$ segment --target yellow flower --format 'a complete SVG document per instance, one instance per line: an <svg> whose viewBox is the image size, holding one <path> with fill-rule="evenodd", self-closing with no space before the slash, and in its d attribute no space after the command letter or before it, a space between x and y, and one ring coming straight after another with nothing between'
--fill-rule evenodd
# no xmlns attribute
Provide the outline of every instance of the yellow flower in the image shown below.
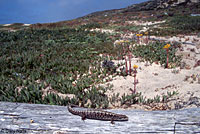
<svg viewBox="0 0 200 134"><path fill-rule="evenodd" d="M133 65L133 68L136 69L138 68L138 65Z"/></svg>
<svg viewBox="0 0 200 134"><path fill-rule="evenodd" d="M145 35L148 35L148 32L145 32Z"/></svg>
<svg viewBox="0 0 200 134"><path fill-rule="evenodd" d="M143 34L136 34L136 36L141 37L139 36L143 36Z"/></svg>
<svg viewBox="0 0 200 134"><path fill-rule="evenodd" d="M131 41L127 40L120 40L115 43L119 45L120 45L124 43L129 43Z"/></svg>
<svg viewBox="0 0 200 134"><path fill-rule="evenodd" d="M162 48L167 49L172 45L168 44L167 44Z"/></svg>
<svg viewBox="0 0 200 134"><path fill-rule="evenodd" d="M126 42L124 40L120 40L121 44L122 43Z"/></svg>
<svg viewBox="0 0 200 134"><path fill-rule="evenodd" d="M122 43L120 42L116 42L117 45L120 45Z"/></svg>
<svg viewBox="0 0 200 134"><path fill-rule="evenodd" d="M118 45L119 45L123 43L123 40L120 40L115 43Z"/></svg>
<svg viewBox="0 0 200 134"><path fill-rule="evenodd" d="M126 43L127 43L131 42L128 40L123 41Z"/></svg>

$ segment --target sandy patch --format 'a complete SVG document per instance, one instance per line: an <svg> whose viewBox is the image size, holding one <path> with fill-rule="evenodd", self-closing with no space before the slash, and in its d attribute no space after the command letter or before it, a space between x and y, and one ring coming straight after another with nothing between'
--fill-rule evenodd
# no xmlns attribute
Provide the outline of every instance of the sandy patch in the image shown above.
<svg viewBox="0 0 200 134"><path fill-rule="evenodd" d="M192 35L188 36L190 35L185 36L183 35L178 35L180 36L165 37L150 36L151 39L159 40L173 42L179 42L185 44L189 44L193 45L196 44L200 44L200 37L199 37L196 35Z"/></svg>
<svg viewBox="0 0 200 134"><path fill-rule="evenodd" d="M117 32L111 29L105 29L95 28L97 29L92 29L89 31L94 31L104 33L108 33L113 34L111 33L115 33Z"/></svg>
<svg viewBox="0 0 200 134"><path fill-rule="evenodd" d="M11 26L11 24L5 24L2 26Z"/></svg>
<svg viewBox="0 0 200 134"><path fill-rule="evenodd" d="M32 24L25 24L22 26L30 26Z"/></svg>
<svg viewBox="0 0 200 134"><path fill-rule="evenodd" d="M149 22L139 21L126 21L125 23L137 25L148 26L160 24L167 22L164 20L162 21Z"/></svg>
<svg viewBox="0 0 200 134"><path fill-rule="evenodd" d="M14 24L4 24L3 26L7 27L16 25ZM19 24L17 25L26 26L30 26L32 24Z"/></svg>

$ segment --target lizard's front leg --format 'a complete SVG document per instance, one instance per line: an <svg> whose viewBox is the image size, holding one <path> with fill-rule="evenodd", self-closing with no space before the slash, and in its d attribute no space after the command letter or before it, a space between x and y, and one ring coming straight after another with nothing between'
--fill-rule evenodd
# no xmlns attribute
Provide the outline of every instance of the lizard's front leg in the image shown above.
<svg viewBox="0 0 200 134"><path fill-rule="evenodd" d="M111 119L111 124L115 124L115 123L113 119Z"/></svg>
<svg viewBox="0 0 200 134"><path fill-rule="evenodd" d="M86 115L85 114L81 116L83 118L81 118L83 121L86 120Z"/></svg>

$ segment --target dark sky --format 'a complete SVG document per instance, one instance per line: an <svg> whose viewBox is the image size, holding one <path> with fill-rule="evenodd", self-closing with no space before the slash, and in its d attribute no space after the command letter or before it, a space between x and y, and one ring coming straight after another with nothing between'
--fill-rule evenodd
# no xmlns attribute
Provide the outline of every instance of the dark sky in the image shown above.
<svg viewBox="0 0 200 134"><path fill-rule="evenodd" d="M96 11L99 11L111 9L116 9L126 7L133 4L143 2L148 0L0 0L0 24L15 23L17 22L22 23L36 23L53 22L72 19L83 16Z"/></svg>

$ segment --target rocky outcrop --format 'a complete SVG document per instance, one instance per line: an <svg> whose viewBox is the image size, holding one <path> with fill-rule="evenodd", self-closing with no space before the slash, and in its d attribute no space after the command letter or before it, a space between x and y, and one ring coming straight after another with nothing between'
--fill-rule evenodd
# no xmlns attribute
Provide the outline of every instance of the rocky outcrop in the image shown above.
<svg viewBox="0 0 200 134"><path fill-rule="evenodd" d="M163 9L172 7L183 6L181 5L186 6L196 5L200 4L200 0L152 0L138 4L133 5L128 7L127 10L128 11L132 11L130 10L135 11L150 10L152 10Z"/></svg>
<svg viewBox="0 0 200 134"><path fill-rule="evenodd" d="M162 8L175 7L181 5L186 5L195 4L200 2L200 0L160 0L158 4L157 8Z"/></svg>

